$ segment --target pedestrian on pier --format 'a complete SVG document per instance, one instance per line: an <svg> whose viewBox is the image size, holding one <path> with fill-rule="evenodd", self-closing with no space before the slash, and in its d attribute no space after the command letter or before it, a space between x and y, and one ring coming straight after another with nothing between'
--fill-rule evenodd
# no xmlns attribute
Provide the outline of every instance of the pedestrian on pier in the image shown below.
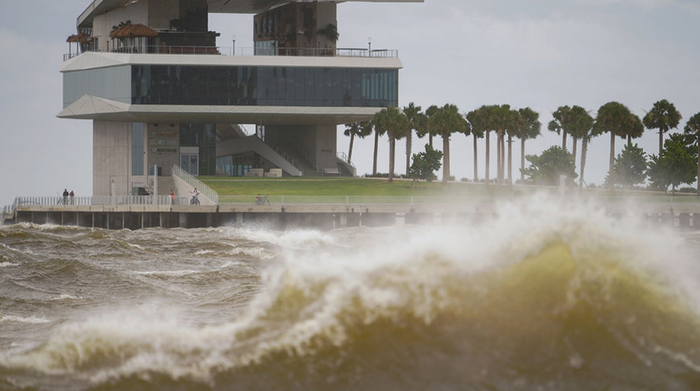
<svg viewBox="0 0 700 391"><path fill-rule="evenodd" d="M69 195L70 197L70 201L71 205L74 205L74 198L75 194L73 190L71 190Z"/></svg>
<svg viewBox="0 0 700 391"><path fill-rule="evenodd" d="M63 200L62 201L64 205L66 205L68 201L68 198L69 194L67 190L68 189L64 189L64 191L62 195L63 196Z"/></svg>

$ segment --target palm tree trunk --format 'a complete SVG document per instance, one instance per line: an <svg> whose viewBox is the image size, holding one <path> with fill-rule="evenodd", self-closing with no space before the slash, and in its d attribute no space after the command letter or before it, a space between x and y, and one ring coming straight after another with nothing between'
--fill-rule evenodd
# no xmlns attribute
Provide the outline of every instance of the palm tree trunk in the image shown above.
<svg viewBox="0 0 700 391"><path fill-rule="evenodd" d="M412 130L409 130L409 131L406 137L406 174L408 177L410 167L410 163L412 152Z"/></svg>
<svg viewBox="0 0 700 391"><path fill-rule="evenodd" d="M392 182L393 181L395 161L395 139L393 136L389 135L389 143L390 147L389 156L389 165L388 182Z"/></svg>
<svg viewBox="0 0 700 391"><path fill-rule="evenodd" d="M521 140L521 173L520 177L521 181L524 181L524 174L523 169L524 171L525 157L525 142L526 140L524 136Z"/></svg>
<svg viewBox="0 0 700 391"><path fill-rule="evenodd" d="M698 134L698 160L697 179L698 180L697 187L697 196L700 197L700 134Z"/></svg>
<svg viewBox="0 0 700 391"><path fill-rule="evenodd" d="M449 180L450 174L450 151L449 147L450 139L449 135L444 135L442 136L443 140L443 178L442 182L445 183Z"/></svg>
<svg viewBox="0 0 700 391"><path fill-rule="evenodd" d="M477 145L477 137L475 133L473 136L474 156L474 181L478 183L478 174Z"/></svg>
<svg viewBox="0 0 700 391"><path fill-rule="evenodd" d="M432 149L433 145L433 135L429 133L429 144L431 147Z"/></svg>
<svg viewBox="0 0 700 391"><path fill-rule="evenodd" d="M659 156L661 156L661 153L663 149L663 132L660 128L659 131Z"/></svg>
<svg viewBox="0 0 700 391"><path fill-rule="evenodd" d="M567 132L563 130L562 131L562 149L567 150L566 146Z"/></svg>
<svg viewBox="0 0 700 391"><path fill-rule="evenodd" d="M508 137L508 184L511 185L513 184L512 169L512 137L510 134Z"/></svg>
<svg viewBox="0 0 700 391"><path fill-rule="evenodd" d="M502 131L500 135L500 143L499 145L501 150L500 163L499 180L499 184L501 185L505 184L505 133Z"/></svg>
<svg viewBox="0 0 700 391"><path fill-rule="evenodd" d="M574 171L575 171L576 160L577 154L577 138L573 137L573 153Z"/></svg>
<svg viewBox="0 0 700 391"><path fill-rule="evenodd" d="M500 186L500 167L501 159L500 138L501 136L499 131L496 132L497 137L496 141L497 151L497 163L496 184Z"/></svg>
<svg viewBox="0 0 700 391"><path fill-rule="evenodd" d="M632 145L632 140L631 135L627 135L627 145L630 146Z"/></svg>
<svg viewBox="0 0 700 391"><path fill-rule="evenodd" d="M489 186L489 171L490 167L489 163L490 151L490 132L486 130L485 135L485 184Z"/></svg>
<svg viewBox="0 0 700 391"><path fill-rule="evenodd" d="M350 165L352 156L354 140L355 135L353 132L351 135L349 149L348 158L348 162Z"/></svg>
<svg viewBox="0 0 700 391"><path fill-rule="evenodd" d="M611 139L609 168L609 172L608 174L611 179L612 177L612 171L614 167L615 149L615 135L611 130L610 135L611 133ZM613 185L611 180L611 182L611 188Z"/></svg>
<svg viewBox="0 0 700 391"><path fill-rule="evenodd" d="M581 161L580 178L580 182L579 187L582 188L584 180L584 173L586 161L587 148L588 144L588 138L584 137L582 141Z"/></svg>
<svg viewBox="0 0 700 391"><path fill-rule="evenodd" d="M375 129L375 136L374 151L373 170L373 175L377 175L377 168L378 148L378 140L379 136L377 131Z"/></svg>

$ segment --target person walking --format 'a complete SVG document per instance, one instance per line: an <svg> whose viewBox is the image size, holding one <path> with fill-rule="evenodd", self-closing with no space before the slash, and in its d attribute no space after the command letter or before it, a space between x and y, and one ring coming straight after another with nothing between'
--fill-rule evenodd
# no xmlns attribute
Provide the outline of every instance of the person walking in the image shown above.
<svg viewBox="0 0 700 391"><path fill-rule="evenodd" d="M75 194L73 190L71 190L69 194L70 198L70 201L71 205L74 205L74 198Z"/></svg>
<svg viewBox="0 0 700 391"><path fill-rule="evenodd" d="M63 200L62 201L64 205L66 205L68 201L68 198L69 194L67 190L68 189L64 189L64 191L62 195L63 196Z"/></svg>

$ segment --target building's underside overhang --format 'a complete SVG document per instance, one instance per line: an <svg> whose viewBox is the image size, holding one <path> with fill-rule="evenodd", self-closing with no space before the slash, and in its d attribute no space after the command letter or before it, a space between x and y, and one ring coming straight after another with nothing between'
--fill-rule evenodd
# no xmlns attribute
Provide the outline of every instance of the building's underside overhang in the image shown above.
<svg viewBox="0 0 700 391"><path fill-rule="evenodd" d="M291 3L298 2L331 2L335 3L352 2L398 2L402 3L411 2L422 2L425 0L207 0L210 13L256 14ZM94 0L83 12L78 18L78 26L91 26L94 16L105 13L120 7L129 6L134 1L114 0Z"/></svg>
<svg viewBox="0 0 700 391"><path fill-rule="evenodd" d="M304 107L252 106L206 106L184 105L137 105L86 95L67 107L58 114L59 118L158 123L180 123L184 122L203 123L257 124L266 125L337 125L361 121L369 120L382 108L356 107Z"/></svg>

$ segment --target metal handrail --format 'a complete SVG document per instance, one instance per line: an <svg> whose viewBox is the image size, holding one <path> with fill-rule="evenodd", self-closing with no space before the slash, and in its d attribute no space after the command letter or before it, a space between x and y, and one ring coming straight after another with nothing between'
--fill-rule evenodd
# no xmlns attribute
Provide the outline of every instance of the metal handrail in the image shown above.
<svg viewBox="0 0 700 391"><path fill-rule="evenodd" d="M70 52L63 55L64 62L83 53L90 52L141 54L174 54L207 55L260 56L327 57L359 57L382 58L398 58L398 50L392 49L375 49L371 50L362 48L274 48L264 49L218 46L173 46L151 45L130 45L117 48L103 49L91 49L83 51Z"/></svg>
<svg viewBox="0 0 700 391"><path fill-rule="evenodd" d="M201 194L208 198L216 204L220 203L219 202L219 197L218 193L205 184L189 173L183 170L176 164L172 166L172 175L177 177L181 179L194 188L197 188Z"/></svg>
<svg viewBox="0 0 700 391"><path fill-rule="evenodd" d="M161 195L157 196L149 195L123 195L121 196L67 197L57 196L41 196L17 197L12 207L13 214L15 209L25 206L63 206L67 207L76 206L93 206L116 205L168 205L174 203L169 195ZM177 197L175 203L178 204L187 204L187 197Z"/></svg>

